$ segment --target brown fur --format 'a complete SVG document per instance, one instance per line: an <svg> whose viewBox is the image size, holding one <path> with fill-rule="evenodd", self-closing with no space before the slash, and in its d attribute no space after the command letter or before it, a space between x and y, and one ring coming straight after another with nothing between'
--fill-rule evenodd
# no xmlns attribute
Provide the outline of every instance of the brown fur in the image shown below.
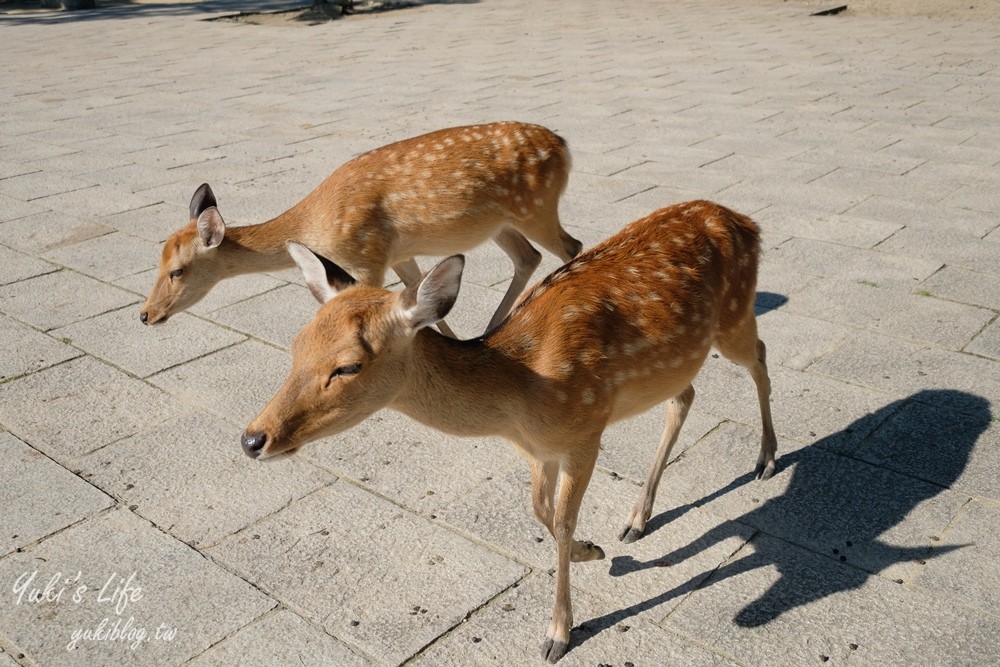
<svg viewBox="0 0 1000 667"><path fill-rule="evenodd" d="M776 443L769 407L770 388L763 343L758 340L753 309L759 249L759 229L750 219L711 202L697 201L664 208L632 224L564 266L533 287L499 328L479 339L455 342L426 329L413 332L402 304L413 295L355 286L330 299L294 342L292 370L284 385L247 429L248 435L266 435L264 457L296 448L313 439L343 431L383 407L391 407L437 429L460 435L502 435L514 442L531 463L535 513L557 542L556 602L543 653L554 662L565 652L573 620L569 597L569 562L604 557L601 548L574 539L577 513L597 457L602 432L608 424L668 400L667 422L650 474L619 538L629 542L645 530L661 474L694 397L692 382L712 346L750 371L757 387L763 428L757 474L765 478L773 474ZM455 270L445 261L423 279L435 290L450 284L447 275ZM326 382L334 368L361 362L359 373Z"/></svg>

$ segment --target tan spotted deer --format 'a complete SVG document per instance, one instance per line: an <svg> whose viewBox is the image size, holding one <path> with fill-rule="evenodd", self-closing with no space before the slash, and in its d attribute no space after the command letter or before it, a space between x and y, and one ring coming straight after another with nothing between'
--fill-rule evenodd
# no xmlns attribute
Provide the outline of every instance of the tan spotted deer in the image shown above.
<svg viewBox="0 0 1000 667"><path fill-rule="evenodd" d="M487 328L493 328L505 317L542 259L528 240L534 241L566 262L578 254L583 246L560 226L557 203L567 184L571 157L563 139L546 128L514 121L443 129L375 149L346 162L294 207L263 224L226 227L209 184L200 186L190 202L190 223L166 240L159 265L159 274L139 314L142 323L157 324L200 301L220 280L241 274L279 270L294 266L284 244L293 240L342 266L361 284L380 287L390 266L407 286L421 279L414 256L451 254L466 251L492 238L514 263L514 276ZM442 331L454 334L441 322Z"/></svg>
<svg viewBox="0 0 1000 667"><path fill-rule="evenodd" d="M666 425L647 479L618 539L629 543L642 535L651 513L659 480L695 395L692 382L713 346L729 359L748 368L756 385L763 428L756 472L764 480L774 473L776 442L769 405L770 385L763 342L758 339L754 308L759 246L759 230L751 219L710 202L697 201L658 210L571 261L531 289L500 327L477 339L457 342L426 328L446 315L458 295L463 257L449 257L402 293L351 284L350 277L294 243L289 248L323 306L292 346L292 368L288 378L242 436L243 450L258 460L293 451L309 441L343 431L388 406L441 431L464 436L501 435L512 441L531 464L533 512L555 539L557 554L555 606L541 653L552 663L567 651L572 623L569 577L569 562L604 558L602 548L573 538L579 508L596 462L603 430L610 424L667 400Z"/></svg>

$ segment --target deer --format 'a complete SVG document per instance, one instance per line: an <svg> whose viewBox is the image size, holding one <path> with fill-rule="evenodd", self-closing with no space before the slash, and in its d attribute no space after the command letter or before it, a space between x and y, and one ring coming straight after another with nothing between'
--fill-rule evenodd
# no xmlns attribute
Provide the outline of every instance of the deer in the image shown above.
<svg viewBox="0 0 1000 667"><path fill-rule="evenodd" d="M257 461L288 456L310 441L344 431L386 406L438 430L460 436L498 435L510 440L530 465L532 512L551 534L556 546L555 604L542 648L542 657L553 664L567 652L573 623L569 578L569 563L601 560L604 549L574 536L579 510L597 459L606 426L666 401L666 423L651 467L618 538L627 544L642 537L650 518L659 482L695 396L692 383L712 348L748 370L755 384L763 428L755 474L765 480L775 473L776 438L772 420L765 344L758 338L754 307L760 242L756 222L710 201L694 201L659 209L576 257L531 288L497 328L470 340L454 340L428 328L447 315L458 297L464 257L448 256L414 284L398 292L361 285L339 267L292 242L288 248L321 306L314 319L302 328L291 347L292 363L288 376L240 438L244 453Z"/></svg>
<svg viewBox="0 0 1000 667"><path fill-rule="evenodd" d="M226 227L211 186L202 183L191 198L188 224L168 238L162 250L157 277L139 315L142 324L163 324L170 316L193 306L223 279L242 274L275 271L295 266L284 244L294 240L342 266L361 284L382 287L387 269L391 267L406 286L418 281L422 276L414 256L447 255L468 251L491 238L514 263L514 275L487 328L494 328L509 311L543 258L528 239L567 262L581 252L582 243L562 229L557 204L568 182L572 156L564 139L545 127L518 122L501 122L443 129L376 148L344 163L296 205L264 224ZM438 328L454 338L455 334L443 321Z"/></svg>

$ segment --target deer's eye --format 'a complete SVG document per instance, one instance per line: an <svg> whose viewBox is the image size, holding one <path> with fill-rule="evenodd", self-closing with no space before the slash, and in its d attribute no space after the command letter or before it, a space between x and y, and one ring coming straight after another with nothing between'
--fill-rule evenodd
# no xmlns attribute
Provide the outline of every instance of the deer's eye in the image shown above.
<svg viewBox="0 0 1000 667"><path fill-rule="evenodd" d="M328 379L327 386L334 380L339 377L354 375L358 374L363 366L359 363L337 367L330 375Z"/></svg>
<svg viewBox="0 0 1000 667"><path fill-rule="evenodd" d="M183 273L183 269L177 269L170 271L168 275L172 280L175 279L179 278Z"/></svg>

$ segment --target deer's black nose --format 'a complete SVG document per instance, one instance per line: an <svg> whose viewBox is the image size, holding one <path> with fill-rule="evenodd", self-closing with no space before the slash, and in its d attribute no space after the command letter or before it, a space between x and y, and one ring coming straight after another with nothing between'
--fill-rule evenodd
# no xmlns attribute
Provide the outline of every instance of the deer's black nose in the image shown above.
<svg viewBox="0 0 1000 667"><path fill-rule="evenodd" d="M148 324L148 313L145 311L141 311L139 317L142 323L144 324Z"/></svg>
<svg viewBox="0 0 1000 667"><path fill-rule="evenodd" d="M267 434L263 432L254 432L256 433L245 432L241 438L241 443L243 451L250 457L255 459L259 457L267 441Z"/></svg>

